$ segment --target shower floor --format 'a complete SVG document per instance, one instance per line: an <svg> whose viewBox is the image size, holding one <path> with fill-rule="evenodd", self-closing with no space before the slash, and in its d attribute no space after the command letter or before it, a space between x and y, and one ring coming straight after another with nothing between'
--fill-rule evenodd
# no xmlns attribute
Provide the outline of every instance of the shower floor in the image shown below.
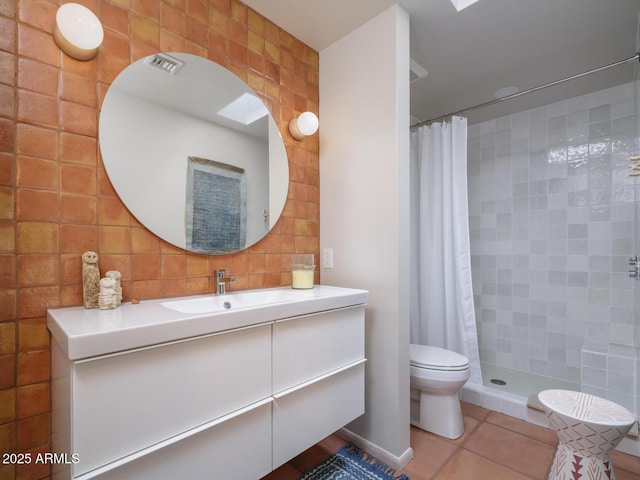
<svg viewBox="0 0 640 480"><path fill-rule="evenodd" d="M523 420L530 423L548 428L548 420L536 395L545 389L565 389L577 391L581 390L579 384L563 381L549 377L509 369L481 362L483 385L467 382L461 390L461 400L471 404L476 405ZM620 451L640 457L640 442L637 429L629 434L618 447ZM490 379L498 379L504 381L504 385L492 383Z"/></svg>
<svg viewBox="0 0 640 480"><path fill-rule="evenodd" d="M500 391L506 392L527 398L532 395L547 389L557 389L580 390L580 385L578 384L540 375L505 368L481 362L481 367L484 386ZM491 380L498 380L498 383L491 382ZM505 385L500 383L505 381Z"/></svg>

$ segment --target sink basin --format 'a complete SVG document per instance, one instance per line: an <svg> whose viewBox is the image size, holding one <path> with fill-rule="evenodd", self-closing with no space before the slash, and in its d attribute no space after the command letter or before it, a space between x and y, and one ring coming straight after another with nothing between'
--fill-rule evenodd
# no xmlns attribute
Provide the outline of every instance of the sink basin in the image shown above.
<svg viewBox="0 0 640 480"><path fill-rule="evenodd" d="M169 301L160 303L161 306L178 312L194 314L205 313L211 313L255 307L300 300L300 293L291 291L275 290L265 290L263 291L257 291L233 293L220 296L209 296Z"/></svg>

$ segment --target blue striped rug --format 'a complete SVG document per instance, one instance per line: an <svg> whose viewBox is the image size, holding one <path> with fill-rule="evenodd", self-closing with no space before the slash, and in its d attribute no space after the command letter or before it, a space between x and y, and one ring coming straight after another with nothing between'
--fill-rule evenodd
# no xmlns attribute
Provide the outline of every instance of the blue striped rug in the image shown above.
<svg viewBox="0 0 640 480"><path fill-rule="evenodd" d="M298 480L410 480L409 476L402 474L396 475L394 469L381 462L370 455L362 451L353 445L347 444L337 452L322 463L302 475Z"/></svg>

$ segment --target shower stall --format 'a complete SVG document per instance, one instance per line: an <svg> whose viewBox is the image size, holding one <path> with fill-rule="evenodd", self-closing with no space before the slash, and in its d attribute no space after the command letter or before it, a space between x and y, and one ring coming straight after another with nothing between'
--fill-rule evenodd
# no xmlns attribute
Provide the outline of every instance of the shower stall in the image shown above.
<svg viewBox="0 0 640 480"><path fill-rule="evenodd" d="M640 254L640 175L640 126L640 80L636 75L630 83L579 96L493 120L468 126L468 185L472 278L484 386L528 398L547 388L569 388L611 399L640 415L640 281L636 259Z"/></svg>

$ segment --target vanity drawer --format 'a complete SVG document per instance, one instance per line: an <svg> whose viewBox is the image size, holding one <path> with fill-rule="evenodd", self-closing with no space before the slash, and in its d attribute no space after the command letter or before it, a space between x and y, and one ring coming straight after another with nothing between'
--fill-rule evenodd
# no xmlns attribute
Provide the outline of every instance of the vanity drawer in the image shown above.
<svg viewBox="0 0 640 480"><path fill-rule="evenodd" d="M243 407L269 397L271 393L271 325L267 324L110 355L72 363L73 386L71 412L71 451L78 454L80 462L73 466L73 474L77 476L146 448Z"/></svg>
<svg viewBox="0 0 640 480"><path fill-rule="evenodd" d="M273 469L278 467L316 443L363 414L365 409L364 398L364 359L351 365L302 386L296 387L276 395L273 407Z"/></svg>
<svg viewBox="0 0 640 480"><path fill-rule="evenodd" d="M170 479L207 480L215 479L236 480L259 479L272 471L271 444L271 424L272 406L268 402L239 415L232 415L211 426L204 426L195 432L189 432L177 441L162 445L150 452L142 452L120 465L109 465L81 478L88 480L147 480Z"/></svg>
<svg viewBox="0 0 640 480"><path fill-rule="evenodd" d="M364 306L356 306L278 321L273 325L273 392L277 393L364 358L364 340L365 325Z"/></svg>

